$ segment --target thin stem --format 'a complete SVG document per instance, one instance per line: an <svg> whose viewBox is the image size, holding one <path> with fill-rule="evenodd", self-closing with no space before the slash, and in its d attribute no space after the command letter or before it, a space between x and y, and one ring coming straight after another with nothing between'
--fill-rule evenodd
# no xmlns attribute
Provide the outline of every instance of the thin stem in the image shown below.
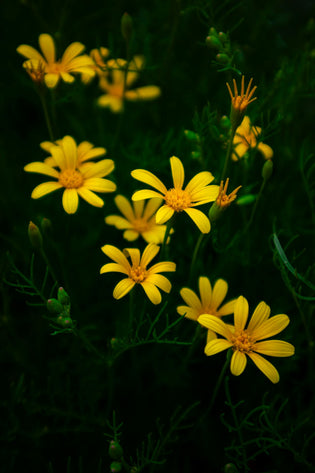
<svg viewBox="0 0 315 473"><path fill-rule="evenodd" d="M40 253L51 275L56 284L59 285L58 281L47 256L43 248L40 248Z"/></svg>
<svg viewBox="0 0 315 473"><path fill-rule="evenodd" d="M167 243L168 238L172 227L173 221L172 217L167 223L165 232L164 237L160 254L160 258L164 257L165 255L165 254Z"/></svg>
<svg viewBox="0 0 315 473"><path fill-rule="evenodd" d="M198 253L202 242L204 237L204 233L200 233L196 244L194 250L192 258L192 260L190 268L190 273L189 280L191 280L193 276L197 259Z"/></svg>
<svg viewBox="0 0 315 473"><path fill-rule="evenodd" d="M40 98L44 113L46 123L49 135L51 141L54 141L54 138L52 126L48 111L46 99L44 91L40 90L39 93Z"/></svg>
<svg viewBox="0 0 315 473"><path fill-rule="evenodd" d="M266 180L264 179L261 185L257 198L256 198L254 206L252 210L250 218L244 230L245 233L248 230L252 223L257 209L258 204L263 192L266 182Z"/></svg>
<svg viewBox="0 0 315 473"><path fill-rule="evenodd" d="M220 179L220 181L225 180L226 175L229 162L230 158L231 151L233 143L234 135L235 137L236 128L231 128L231 132L229 140L226 154L225 159L225 161L222 173Z"/></svg>

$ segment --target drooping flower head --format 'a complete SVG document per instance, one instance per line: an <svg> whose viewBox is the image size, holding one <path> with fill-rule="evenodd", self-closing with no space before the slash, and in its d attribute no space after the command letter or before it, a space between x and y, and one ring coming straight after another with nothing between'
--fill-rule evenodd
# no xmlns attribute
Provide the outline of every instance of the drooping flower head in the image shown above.
<svg viewBox="0 0 315 473"><path fill-rule="evenodd" d="M242 76L241 83L241 90L239 95L237 86L235 78L233 79L234 91L234 96L229 84L226 83L231 99L231 106L230 119L233 132L240 125L245 114L247 108L250 103L258 98L253 96L257 87L256 85L251 89L253 78L250 79L248 86L245 93L245 78L246 77Z"/></svg>
<svg viewBox="0 0 315 473"><path fill-rule="evenodd" d="M140 87L132 90L128 90L138 78L140 72L144 65L144 56L135 56L129 63L124 59L119 58L110 60L106 62L107 69L106 74L101 74L99 84L99 86L106 94L100 96L97 102L100 107L109 107L112 112L119 113L123 111L124 105L124 100L133 101L139 101L152 100L157 98L160 96L161 92L160 88L153 85Z"/></svg>
<svg viewBox="0 0 315 473"><path fill-rule="evenodd" d="M24 171L47 175L56 179L53 181L45 182L35 187L31 195L32 199L37 199L58 189L64 189L62 203L65 211L69 214L74 214L77 210L80 196L90 204L97 207L103 207L104 201L93 192L107 193L116 191L116 186L112 181L102 178L109 174L114 168L114 162L109 159L105 159L96 163L92 162L78 162L78 148L74 139L70 136L66 136L57 144L50 147L49 151L51 154L52 161L48 164L44 162L34 162L29 164L24 167Z"/></svg>
<svg viewBox="0 0 315 473"><path fill-rule="evenodd" d="M204 213L194 207L213 201L218 197L219 186L215 185L209 185L214 179L213 175L207 171L200 172L192 179L183 190L184 178L184 168L179 158L172 156L170 160L173 182L173 187L169 189L152 173L143 169L136 169L131 172L132 177L155 188L158 192L151 190L141 190L134 193L131 199L135 201L157 197L164 198L164 204L158 211L156 215L156 223L161 224L166 222L172 217L175 212L186 212L195 223L202 233L210 233L210 222Z"/></svg>
<svg viewBox="0 0 315 473"><path fill-rule="evenodd" d="M261 355L280 357L285 357L292 356L295 350L293 345L287 342L279 340L266 340L266 339L278 334L289 324L289 317L284 314L279 314L270 318L270 307L264 302L260 302L256 308L246 328L245 327L247 322L249 309L247 300L241 295L236 302L234 310L234 327L232 329L216 316L203 314L198 318L198 322L203 326L212 330L223 337L212 340L205 346L205 354L210 356L229 348L233 348L233 354L231 360L230 368L233 375L238 376L243 373L247 363L247 356L250 357L257 367L269 378L272 383L277 383L279 380L279 374L275 367Z"/></svg>
<svg viewBox="0 0 315 473"><path fill-rule="evenodd" d="M210 280L206 277L199 277L199 291L200 297L192 290L186 287L182 288L180 292L181 296L187 305L177 306L177 312L181 315L192 320L197 321L201 314L209 314L220 318L223 316L233 313L236 299L230 301L221 306L222 303L226 296L228 289L228 285L226 281L222 279L218 279L215 283L213 289L210 282ZM209 328L207 338L208 342L212 339L216 338L216 334L211 330Z"/></svg>
<svg viewBox="0 0 315 473"><path fill-rule="evenodd" d="M228 195L227 192L229 181L228 177L225 182L222 180L220 184L218 196L216 200L212 205L209 212L209 217L211 222L217 220L223 213L232 203L237 197L237 191L243 186L239 186L235 189Z"/></svg>
<svg viewBox="0 0 315 473"><path fill-rule="evenodd" d="M75 80L72 73L82 73L93 76L95 73L93 69L94 64L91 58L87 55L81 55L85 48L83 44L76 42L72 43L68 46L60 60L56 60L56 50L53 38L48 34L41 34L39 37L39 44L42 54L32 47L28 45L22 44L17 48L17 52L29 59L23 63L23 67L30 73L31 71L42 70L44 71L44 81L47 87L54 88L58 83L61 78L64 82L71 83Z"/></svg>
<svg viewBox="0 0 315 473"><path fill-rule="evenodd" d="M124 253L114 246L110 245L106 245L102 247L102 251L115 262L103 265L100 271L101 274L111 272L119 272L127 275L114 287L113 297L118 300L128 294L136 284L140 284L144 290L147 296L153 304L159 304L161 301L160 289L167 293L171 291L171 283L166 277L157 273L166 272L173 272L177 269L175 263L167 261L157 263L147 269L148 264L152 261L159 251L160 247L154 243L150 243L145 248L141 257L139 249L133 248L124 249ZM131 263L127 259L130 258Z"/></svg>
<svg viewBox="0 0 315 473"><path fill-rule="evenodd" d="M266 160L273 158L273 152L272 148L268 145L262 142L258 142L259 134L260 136L262 130L261 127L253 126L252 127L249 116L245 116L240 126L236 129L236 133L233 139L233 150L231 156L234 161L237 161L242 158L246 154L249 149L257 148L261 153Z"/></svg>
<svg viewBox="0 0 315 473"><path fill-rule="evenodd" d="M163 199L155 198L151 199L145 204L144 200L130 203L128 199L121 195L118 195L114 198L116 205L124 217L117 215L108 215L105 219L106 224L113 225L118 229L124 230L123 237L129 241L134 241L141 235L147 243L152 243L161 244L164 239L166 229L166 225L160 225L156 224L155 217L156 210L160 207Z"/></svg>

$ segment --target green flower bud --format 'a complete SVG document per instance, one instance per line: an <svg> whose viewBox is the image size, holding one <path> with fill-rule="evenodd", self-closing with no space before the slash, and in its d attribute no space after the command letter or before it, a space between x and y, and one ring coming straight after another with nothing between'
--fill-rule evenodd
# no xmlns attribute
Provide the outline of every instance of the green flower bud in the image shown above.
<svg viewBox="0 0 315 473"><path fill-rule="evenodd" d="M110 457L114 460L120 460L123 455L123 450L120 444L116 441L112 440L110 443L108 452Z"/></svg>
<svg viewBox="0 0 315 473"><path fill-rule="evenodd" d="M223 46L219 39L215 36L207 36L206 39L206 45L211 48L216 49L221 49Z"/></svg>
<svg viewBox="0 0 315 473"><path fill-rule="evenodd" d="M28 228L28 233L29 239L33 248L37 249L41 249L43 245L43 242L41 233L37 225L30 221Z"/></svg>
<svg viewBox="0 0 315 473"><path fill-rule="evenodd" d="M198 151L193 151L192 150L191 155L192 158L197 160L201 158L201 153Z"/></svg>
<svg viewBox="0 0 315 473"><path fill-rule="evenodd" d="M50 313L57 314L61 314L63 311L63 307L61 303L56 299L52 298L47 301L47 308Z"/></svg>
<svg viewBox="0 0 315 473"><path fill-rule="evenodd" d="M41 221L41 228L44 233L46 232L48 233L50 232L52 228L52 224L50 219L44 217Z"/></svg>
<svg viewBox="0 0 315 473"><path fill-rule="evenodd" d="M57 323L63 327L65 328L67 327L71 327L73 323L71 317L65 317L61 315L57 318Z"/></svg>
<svg viewBox="0 0 315 473"><path fill-rule="evenodd" d="M269 180L272 175L273 171L273 164L272 160L267 160L264 164L262 170L262 176L264 180L265 181Z"/></svg>
<svg viewBox="0 0 315 473"><path fill-rule="evenodd" d="M116 462L116 461L111 463L110 468L111 473L119 473L122 469L122 464L120 462Z"/></svg>
<svg viewBox="0 0 315 473"><path fill-rule="evenodd" d="M216 55L216 58L218 62L222 64L226 64L229 63L230 59L229 58L226 54L223 53L223 54L220 53Z"/></svg>
<svg viewBox="0 0 315 473"><path fill-rule="evenodd" d="M225 129L229 129L231 127L231 123L229 118L225 115L221 117L220 122L220 126Z"/></svg>
<svg viewBox="0 0 315 473"><path fill-rule="evenodd" d="M195 142L199 142L200 140L200 138L198 134L190 130L184 130L184 133L186 137L189 141Z"/></svg>
<svg viewBox="0 0 315 473"><path fill-rule="evenodd" d="M212 35L217 36L217 32L215 28L213 27L212 26L209 30L209 35Z"/></svg>
<svg viewBox="0 0 315 473"><path fill-rule="evenodd" d="M58 293L57 298L58 296L58 301L63 305L69 305L70 303L70 298L66 291L65 292L64 288L60 287L58 290Z"/></svg>
<svg viewBox="0 0 315 473"><path fill-rule="evenodd" d="M234 464L230 463L229 463L224 466L224 473L238 473L238 470Z"/></svg>
<svg viewBox="0 0 315 473"><path fill-rule="evenodd" d="M121 31L123 38L127 41L125 42L130 42L131 36L132 38L133 28L133 22L132 18L129 14L125 12L122 17L121 20Z"/></svg>
<svg viewBox="0 0 315 473"><path fill-rule="evenodd" d="M249 195L242 196L236 201L237 205L241 205L240 206L252 204L256 199L257 196L253 194L247 194Z"/></svg>
<svg viewBox="0 0 315 473"><path fill-rule="evenodd" d="M227 35L223 32L219 32L218 36L221 41L226 42L227 40Z"/></svg>

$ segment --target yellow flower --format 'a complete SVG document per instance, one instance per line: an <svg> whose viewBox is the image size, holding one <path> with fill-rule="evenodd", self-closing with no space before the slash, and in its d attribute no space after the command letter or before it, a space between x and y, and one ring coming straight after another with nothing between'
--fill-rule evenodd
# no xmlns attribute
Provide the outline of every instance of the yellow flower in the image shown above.
<svg viewBox="0 0 315 473"><path fill-rule="evenodd" d="M247 151L251 148L257 148L262 154L265 159L271 159L273 156L273 152L272 148L268 145L261 142L257 144L257 140L261 132L261 128L256 126L252 126L249 117L245 116L241 124L237 129L233 141L233 147L234 149L231 156L234 161L237 161L245 155Z"/></svg>
<svg viewBox="0 0 315 473"><path fill-rule="evenodd" d="M177 312L181 315L192 320L197 321L202 314L209 314L220 318L221 317L233 313L236 300L236 298L226 303L222 307L221 305L226 296L228 289L228 285L225 280L219 279L215 282L213 290L210 281L207 277L199 277L199 289L200 297L198 297L196 293L190 289L185 287L181 289L180 294L187 305L179 306L177 308ZM217 336L210 328L208 331L207 341L213 340Z"/></svg>
<svg viewBox="0 0 315 473"><path fill-rule="evenodd" d="M105 218L105 222L110 225L112 225L121 230L125 230L123 236L127 241L134 241L141 235L146 242L159 244L163 243L166 227L165 225L157 225L155 219L155 213L157 209L162 203L162 199L154 198L149 200L145 206L145 200L138 201L131 204L123 195L117 195L114 200L118 208L124 216L125 218L118 215L110 215Z"/></svg>
<svg viewBox="0 0 315 473"><path fill-rule="evenodd" d="M17 52L29 59L23 63L23 66L27 71L38 68L44 68L44 80L47 87L53 88L58 84L60 77L64 82L71 83L74 81L73 73L82 73L93 76L94 75L93 66L94 64L91 58L87 55L81 55L86 46L78 42L71 43L67 48L60 60L56 60L56 53L54 39L48 34L41 34L39 37L39 44L42 54L32 47L27 45L21 45L17 48Z"/></svg>
<svg viewBox="0 0 315 473"><path fill-rule="evenodd" d="M94 64L93 64L92 68L94 72L94 76L96 74L100 75L103 74L107 71L107 66L104 60L108 57L110 53L109 49L104 47L100 47L99 49L95 48L90 51L90 56ZM81 78L82 82L86 84L90 82L93 78L94 77L89 74L82 74Z"/></svg>
<svg viewBox="0 0 315 473"><path fill-rule="evenodd" d="M247 108L250 103L257 99L257 97L251 98L258 86L255 86L251 89L253 79L251 78L249 82L248 86L245 93L245 85L244 83L245 79L242 75L241 84L241 90L239 96L237 85L235 79L233 79L234 91L234 95L233 95L230 85L226 83L231 99L231 111L230 116L232 131L235 131L236 129L241 123Z"/></svg>
<svg viewBox="0 0 315 473"><path fill-rule="evenodd" d="M101 207L105 204L102 199L92 191L104 193L113 192L116 190L116 186L112 181L102 178L111 172L114 168L114 162L108 158L95 163L82 163L78 162L78 148L74 139L70 136L67 136L62 139L62 145L51 146L49 150L53 159L52 165L42 162L34 162L29 164L24 167L24 171L43 174L54 178L57 180L42 183L33 190L31 197L37 199L45 195L58 189L64 189L62 203L65 211L69 214L74 214L78 207L79 195L90 204L97 207ZM59 170L54 167L59 167Z"/></svg>
<svg viewBox="0 0 315 473"><path fill-rule="evenodd" d="M111 272L120 272L128 276L122 280L114 287L113 298L119 299L125 296L136 284L140 284L143 288L147 296L153 304L159 304L161 301L161 295L159 289L169 293L171 289L171 283L166 277L157 273L164 272L173 272L177 269L175 263L167 261L157 263L149 268L146 267L159 252L159 246L153 243L149 243L145 248L141 257L139 249L133 248L124 249L124 253L114 246L110 245L106 245L102 247L102 251L115 262L106 264L100 270L100 274ZM127 258L128 256L131 261L131 265Z"/></svg>
<svg viewBox="0 0 315 473"><path fill-rule="evenodd" d="M227 178L225 182L222 180L220 184L218 196L216 200L210 209L209 214L210 221L213 222L218 219L237 197L237 191L243 186L239 186L235 189L229 194L227 194L227 190L229 182L229 178Z"/></svg>
<svg viewBox="0 0 315 473"><path fill-rule="evenodd" d="M89 160L100 157L106 154L106 149L102 147L96 147L91 143L87 141L82 141L77 147L77 164L82 168L83 163L86 163L85 168L87 164L94 164L92 163L87 163ZM57 145L61 147L64 153L66 150L69 136L65 136L65 137L54 142L46 141L40 143L40 147L47 152L50 153L51 148L53 148ZM44 163L48 165L54 167L59 166L53 156L50 156L44 160Z"/></svg>
<svg viewBox="0 0 315 473"><path fill-rule="evenodd" d="M143 169L138 169L131 172L132 177L153 187L158 190L158 192L151 190L141 190L134 193L132 197L134 201L156 197L163 197L165 203L158 211L156 215L156 223L162 224L169 220L175 212L185 211L198 227L202 233L210 233L210 222L204 213L194 207L213 201L218 197L219 186L215 185L207 185L214 180L213 175L207 171L200 172L194 177L190 181L184 189L182 188L184 183L184 168L179 158L174 156L170 158L172 175L174 187L169 189L152 173Z"/></svg>
<svg viewBox="0 0 315 473"><path fill-rule="evenodd" d="M144 63L144 58L141 56L135 56L129 63L123 59L112 59L107 62L108 70L106 74L102 74L100 78L99 86L106 94L99 97L97 102L100 107L109 107L112 112L117 113L123 112L124 100L135 101L150 100L158 98L160 96L161 92L160 88L152 85L140 87L132 90L128 90L138 78L139 72L143 67ZM125 71L128 66L128 72Z"/></svg>
<svg viewBox="0 0 315 473"><path fill-rule="evenodd" d="M246 355L250 357L263 374L269 378L272 383L277 383L279 380L279 374L275 367L259 354L278 357L288 357L294 354L294 346L287 342L279 340L264 340L278 334L289 324L289 317L284 314L279 314L270 318L270 307L264 302L260 302L256 308L246 329L245 326L247 322L249 309L247 300L241 295L236 302L234 310L234 326L232 330L220 319L212 315L200 315L198 322L202 325L221 335L223 338L212 340L205 346L205 352L208 357L231 347L233 351L230 368L233 375L238 376L244 371L247 363L247 359Z"/></svg>

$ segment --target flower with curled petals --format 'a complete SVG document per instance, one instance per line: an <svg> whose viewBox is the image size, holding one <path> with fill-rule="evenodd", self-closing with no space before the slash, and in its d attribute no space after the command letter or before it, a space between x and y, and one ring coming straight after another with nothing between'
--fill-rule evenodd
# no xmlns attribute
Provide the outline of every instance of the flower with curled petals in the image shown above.
<svg viewBox="0 0 315 473"><path fill-rule="evenodd" d="M85 46L79 42L72 43L68 46L60 60L56 60L56 50L54 41L51 35L42 33L39 37L39 44L42 54L41 54L34 48L28 45L23 44L17 47L17 52L28 59L24 61L23 66L28 72L37 69L43 69L45 85L49 88L55 88L61 78L65 83L72 83L75 79L72 74L79 73L91 76L93 77L95 73L93 69L94 63L92 59L87 55L81 55L85 48Z"/></svg>
<svg viewBox="0 0 315 473"><path fill-rule="evenodd" d="M273 158L273 152L272 148L268 145L262 142L258 142L259 134L260 136L262 130L261 127L253 126L251 124L250 118L247 116L245 116L240 126L236 130L233 140L233 150L231 154L232 160L237 161L242 158L246 154L249 149L257 148L266 160Z"/></svg>
<svg viewBox="0 0 315 473"><path fill-rule="evenodd" d="M198 322L203 326L219 334L225 338L219 338L209 341L205 348L205 354L210 356L229 348L233 350L230 367L232 375L238 376L243 373L247 363L247 355L272 383L277 383L279 380L279 374L275 367L267 360L262 355L278 357L285 357L292 356L295 350L293 345L287 342L279 340L266 340L266 339L278 334L289 324L289 317L284 314L279 314L270 318L270 307L264 302L260 302L256 308L246 328L245 328L248 318L249 307L246 298L240 296L235 303L234 312L234 325L233 330L229 327L220 319L212 315L202 315L198 318Z"/></svg>
<svg viewBox="0 0 315 473"><path fill-rule="evenodd" d="M185 189L183 189L184 179L184 168L179 158L172 156L170 160L173 182L173 187L169 189L152 173L143 169L136 169L131 172L132 177L155 188L158 192L151 190L141 190L134 193L132 197L134 201L156 197L162 197L164 200L164 204L158 211L156 215L156 223L162 224L169 220L175 212L186 212L194 222L202 233L210 233L210 222L204 213L194 207L213 201L217 198L219 190L219 186L215 185L209 185L214 179L213 175L207 171L200 172L190 180Z"/></svg>
<svg viewBox="0 0 315 473"><path fill-rule="evenodd" d="M181 315L192 320L197 321L200 315L205 314L209 314L220 318L223 316L228 315L233 313L236 300L236 298L226 303L222 307L221 305L226 296L228 289L228 285L224 279L218 279L215 283L213 289L210 282L210 280L206 277L199 277L199 291L200 297L192 290L185 287L181 289L180 294L187 305L177 306L177 312ZM212 330L208 329L207 341L216 338L216 334Z"/></svg>
<svg viewBox="0 0 315 473"><path fill-rule="evenodd" d="M241 123L245 114L248 105L258 98L253 96L257 88L257 86L252 87L253 78L251 78L248 84L247 88L245 93L245 78L246 77L242 76L241 83L241 89L239 94L235 79L233 79L234 91L234 96L229 84L226 83L231 99L231 107L230 118L232 129L233 134L236 129Z"/></svg>
<svg viewBox="0 0 315 473"><path fill-rule="evenodd" d="M161 244L164 239L166 229L166 225L157 225L155 219L155 213L157 209L162 203L162 199L156 198L151 199L145 204L145 200L130 203L128 199L121 195L117 195L114 200L123 217L119 215L108 215L105 219L106 224L110 225L114 225L117 229L124 230L123 237L129 241L134 241L141 235L147 243L152 243Z"/></svg>
<svg viewBox="0 0 315 473"><path fill-rule="evenodd" d="M153 304L159 304L161 301L160 289L167 293L171 291L171 283L166 277L157 273L166 272L173 272L177 269L175 263L167 261L157 263L147 269L148 264L152 261L159 251L160 247L154 243L150 243L145 248L141 257L139 249L133 248L124 249L124 253L114 246L110 245L106 245L101 248L106 255L115 262L103 265L99 273L118 272L122 273L127 276L119 282L114 289L113 296L116 299L120 299L130 292L136 284L140 284L144 290L147 296ZM132 263L129 262L128 257Z"/></svg>
<svg viewBox="0 0 315 473"><path fill-rule="evenodd" d="M37 199L47 194L59 189L64 189L62 200L64 210L69 214L74 214L77 210L80 196L90 204L97 207L103 207L104 201L93 192L107 193L116 191L116 186L112 181L102 178L109 174L114 168L114 162L109 159L105 159L96 163L92 162L87 162L80 163L78 160L78 148L74 139L70 136L67 136L62 139L62 145L52 145L49 150L53 161L50 165L44 162L35 162L28 164L24 167L24 171L47 175L56 179L53 181L45 182L35 187L31 195L32 199Z"/></svg>

